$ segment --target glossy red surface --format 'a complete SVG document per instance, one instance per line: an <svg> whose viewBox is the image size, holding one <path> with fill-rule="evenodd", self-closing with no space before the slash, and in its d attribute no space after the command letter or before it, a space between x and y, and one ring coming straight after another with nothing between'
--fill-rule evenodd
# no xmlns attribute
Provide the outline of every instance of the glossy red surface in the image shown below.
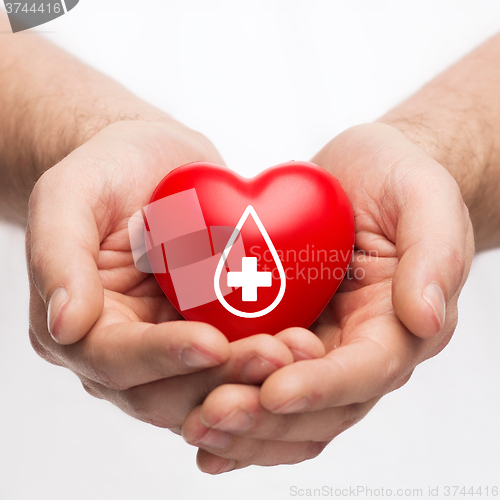
<svg viewBox="0 0 500 500"><path fill-rule="evenodd" d="M354 243L354 217L349 201L338 180L321 168L306 162L289 162L268 169L252 179L246 179L223 167L207 163L192 163L175 169L162 179L151 198L151 202L190 189L195 189L207 226L236 226L247 206L252 205L263 223L278 253L287 277L285 294L276 308L264 316L256 318L242 318L226 310L218 300L180 312L188 320L207 322L221 330L231 341L259 333L275 334L285 328L294 326L309 327L329 302L342 280L351 257ZM225 297L228 303L238 310L252 312L265 308L273 302L279 292L280 284L278 269L256 224L249 218L241 230L246 256L257 257L258 271L272 271L272 286L258 288L257 302L243 302L240 287ZM179 311L179 306L170 273L154 274L165 294ZM194 280L191 287L208 286L213 287L213 283L200 283Z"/></svg>

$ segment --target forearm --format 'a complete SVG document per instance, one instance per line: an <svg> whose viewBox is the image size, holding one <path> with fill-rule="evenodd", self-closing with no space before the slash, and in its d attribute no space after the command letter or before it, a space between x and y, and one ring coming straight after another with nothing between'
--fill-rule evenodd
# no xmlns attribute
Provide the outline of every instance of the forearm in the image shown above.
<svg viewBox="0 0 500 500"><path fill-rule="evenodd" d="M0 218L19 223L25 223L27 202L33 186L40 175L107 125L119 120L138 119L152 121L168 119L168 116L136 97L119 84L87 66L42 38L35 36L0 35ZM0 16L0 31L9 29Z"/></svg>
<svg viewBox="0 0 500 500"><path fill-rule="evenodd" d="M453 175L461 189L464 200L468 207L473 221L477 249L480 250L500 245L500 37L498 34L441 74L409 99L388 113L379 120L397 128L439 162Z"/></svg>

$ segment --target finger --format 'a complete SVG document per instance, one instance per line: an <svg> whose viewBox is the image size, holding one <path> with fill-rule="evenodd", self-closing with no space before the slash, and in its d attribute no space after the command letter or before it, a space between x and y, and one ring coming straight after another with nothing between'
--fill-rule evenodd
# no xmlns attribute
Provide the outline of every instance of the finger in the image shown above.
<svg viewBox="0 0 500 500"><path fill-rule="evenodd" d="M328 444L308 441L295 442L264 440L257 440L236 436L200 425L198 415L199 409L197 408L188 417L182 428L182 436L188 443L215 454L219 457L249 464L262 465L293 464L316 457L324 448Z"/></svg>
<svg viewBox="0 0 500 500"><path fill-rule="evenodd" d="M103 316L85 338L73 345L63 347L66 365L79 374L111 389L122 390L166 378L189 373L222 364L229 358L230 352L229 342L221 332L208 324L182 321L175 321L154 325L136 322L120 322L100 328L100 322L113 321L115 312L118 316L120 312L107 309Z"/></svg>
<svg viewBox="0 0 500 500"><path fill-rule="evenodd" d="M456 297L463 285L473 253L472 230L466 207L456 183L446 170L429 158L422 155L417 155L409 161L416 164L407 166L407 173L398 182L399 189L395 189L399 214L396 237L398 256L400 260L395 273L393 284L393 301L396 314L410 331L422 338L429 338L440 332L445 324L447 307Z"/></svg>
<svg viewBox="0 0 500 500"><path fill-rule="evenodd" d="M197 451L196 463L200 471L208 474L215 475L247 467L252 464L239 463L231 459L225 459L204 450L200 449Z"/></svg>
<svg viewBox="0 0 500 500"><path fill-rule="evenodd" d="M291 442L269 441L251 440L244 438L235 438L235 449L240 448L234 453L228 453L230 456L234 454L237 457L241 457L235 459L226 457L226 452L218 450L211 451L200 448L197 454L197 464L199 469L203 472L211 474L216 474L233 470L247 467L251 465L266 466L287 465L297 464L317 457L329 443L307 442Z"/></svg>
<svg viewBox="0 0 500 500"><path fill-rule="evenodd" d="M181 427L186 417L193 408L201 404L206 396L216 387L225 383L260 384L272 373L283 366L293 362L293 357L289 349L278 339L272 336L261 334L230 343L230 357L222 365L187 375L167 378L121 391L109 389L105 386L91 382L89 384L94 392L99 393L100 397L112 402L126 413L136 418L160 427Z"/></svg>
<svg viewBox="0 0 500 500"><path fill-rule="evenodd" d="M197 430L202 426L248 438L264 440L293 441L313 441L322 442L329 441L362 419L375 404L377 399L371 400L365 403L335 407L313 412L285 415L271 413L260 404L260 391L258 387L232 384L226 384L215 389L207 397L196 414L200 421L191 427ZM189 442L193 442L196 437L190 433L191 429L187 426L184 430L185 439Z"/></svg>
<svg viewBox="0 0 500 500"><path fill-rule="evenodd" d="M314 359L324 356L326 352L323 344L317 336L309 330L302 328L296 327L285 329L274 336L287 345L294 357L294 361L298 361L308 359Z"/></svg>
<svg viewBox="0 0 500 500"><path fill-rule="evenodd" d="M31 196L27 234L27 259L31 274L31 280L47 307L47 326L53 338L61 344L70 344L79 340L88 332L99 316L103 306L103 289L96 265L100 240L93 211L88 201L95 198L95 193L91 195L65 173L64 169L61 165L55 167L42 176L35 187ZM64 189L55 189L54 186L64 186Z"/></svg>
<svg viewBox="0 0 500 500"><path fill-rule="evenodd" d="M92 353L99 354L98 349L94 349L94 339L100 339L105 338L108 330L123 329L125 335L121 337L118 348L131 353L129 342L120 342L130 335L135 335L137 342L137 335L157 322L170 322L182 318L164 296L160 297L151 296L133 297L105 290L105 304L103 312L90 331L93 337L92 343L77 343L75 348L56 343L50 335L44 320L46 312L44 302L32 285L30 296L30 340L35 351L42 357L51 363L63 366L71 366L77 370L84 370L86 358L82 356L82 351L85 345ZM223 335L219 334L227 349L227 341ZM116 347L110 347L110 353L115 351ZM216 350L221 346L214 344ZM134 321L138 325L131 325ZM106 329L105 333L100 331ZM107 340L111 340L112 336Z"/></svg>
<svg viewBox="0 0 500 500"><path fill-rule="evenodd" d="M278 413L297 413L356 403L363 403L393 390L401 379L408 376L421 359L425 350L424 341L413 335L403 327L395 315L390 313L365 322L359 325L352 340L329 352L325 357L315 360L306 360L286 367L271 375L263 384L261 390L261 404L270 411Z"/></svg>

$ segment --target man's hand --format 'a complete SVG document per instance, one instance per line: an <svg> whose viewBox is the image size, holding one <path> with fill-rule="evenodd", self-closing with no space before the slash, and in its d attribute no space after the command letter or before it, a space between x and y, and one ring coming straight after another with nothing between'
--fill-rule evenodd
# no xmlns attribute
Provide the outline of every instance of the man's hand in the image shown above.
<svg viewBox="0 0 500 500"><path fill-rule="evenodd" d="M139 272L134 265L127 229L130 216L147 204L159 180L174 167L195 160L223 163L208 139L171 120L155 123L132 121L116 123L106 128L43 175L36 185L31 196L27 230L27 256L30 273L30 331L32 343L38 353L52 363L68 367L78 375L87 391L98 397L107 399L135 417L163 427L179 428L190 410L202 401L207 393L221 383L260 383L275 370L293 361L294 338L284 336L282 341L267 335L261 335L230 344L222 333L209 325L184 321L167 300L153 276ZM322 356L323 350L315 338L298 346L309 357Z"/></svg>
<svg viewBox="0 0 500 500"><path fill-rule="evenodd" d="M313 160L338 178L352 203L356 221L356 245L350 272L353 279L345 281L312 329L323 342L327 354L319 359L300 361L275 372L267 378L261 388L231 384L219 386L188 417L183 428L183 436L190 443L200 446L198 439L208 428L233 434L223 450L202 446L198 455L198 465L205 472L217 473L254 464L269 465L298 462L316 456L336 436L361 419L383 395L400 387L409 379L416 365L440 352L451 338L457 322L457 300L469 271L474 251L472 226L457 183L444 168L392 127L382 124L370 124L349 129L329 143Z"/></svg>
<svg viewBox="0 0 500 500"><path fill-rule="evenodd" d="M164 296L152 275L141 274L134 266L127 230L128 218L147 204L156 185L172 168L193 161L223 162L216 150L206 138L178 123L165 113L138 98L116 82L92 69L41 37L0 37L0 108L4 111L0 126L0 218L25 225L30 197L30 211L27 226L27 257L31 290L30 323L31 340L36 351L50 362L68 367L78 375L89 392L113 402L131 415L164 427L179 428L187 414L213 387L226 382L260 383L273 371L294 359L294 339L286 336L281 340L264 335L229 345L222 333L207 325L183 321ZM311 343L298 345L308 357L321 356L325 349L313 338ZM0 21L0 28L9 29L5 15Z"/></svg>

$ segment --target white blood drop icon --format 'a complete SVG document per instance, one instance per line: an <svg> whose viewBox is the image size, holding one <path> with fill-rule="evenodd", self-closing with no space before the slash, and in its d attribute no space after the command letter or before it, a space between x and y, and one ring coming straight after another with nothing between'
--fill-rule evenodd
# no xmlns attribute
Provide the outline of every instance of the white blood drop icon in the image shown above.
<svg viewBox="0 0 500 500"><path fill-rule="evenodd" d="M286 287L286 276L283 266L274 246L261 220L252 205L248 205L239 220L229 239L218 263L214 277L214 290L219 301L226 310L237 316L247 318L255 318L263 316L274 310L281 301L284 295ZM267 307L259 311L253 312L247 312L241 311L231 306L225 299L221 291L219 282L222 270L224 266L229 253L241 230L246 220L251 215L263 237L269 249L277 267L280 278L280 287L278 295L272 303ZM242 262L242 272L228 272L228 286L242 286L242 301L257 301L257 288L271 286L271 273L257 272L256 265L256 258L243 257Z"/></svg>

